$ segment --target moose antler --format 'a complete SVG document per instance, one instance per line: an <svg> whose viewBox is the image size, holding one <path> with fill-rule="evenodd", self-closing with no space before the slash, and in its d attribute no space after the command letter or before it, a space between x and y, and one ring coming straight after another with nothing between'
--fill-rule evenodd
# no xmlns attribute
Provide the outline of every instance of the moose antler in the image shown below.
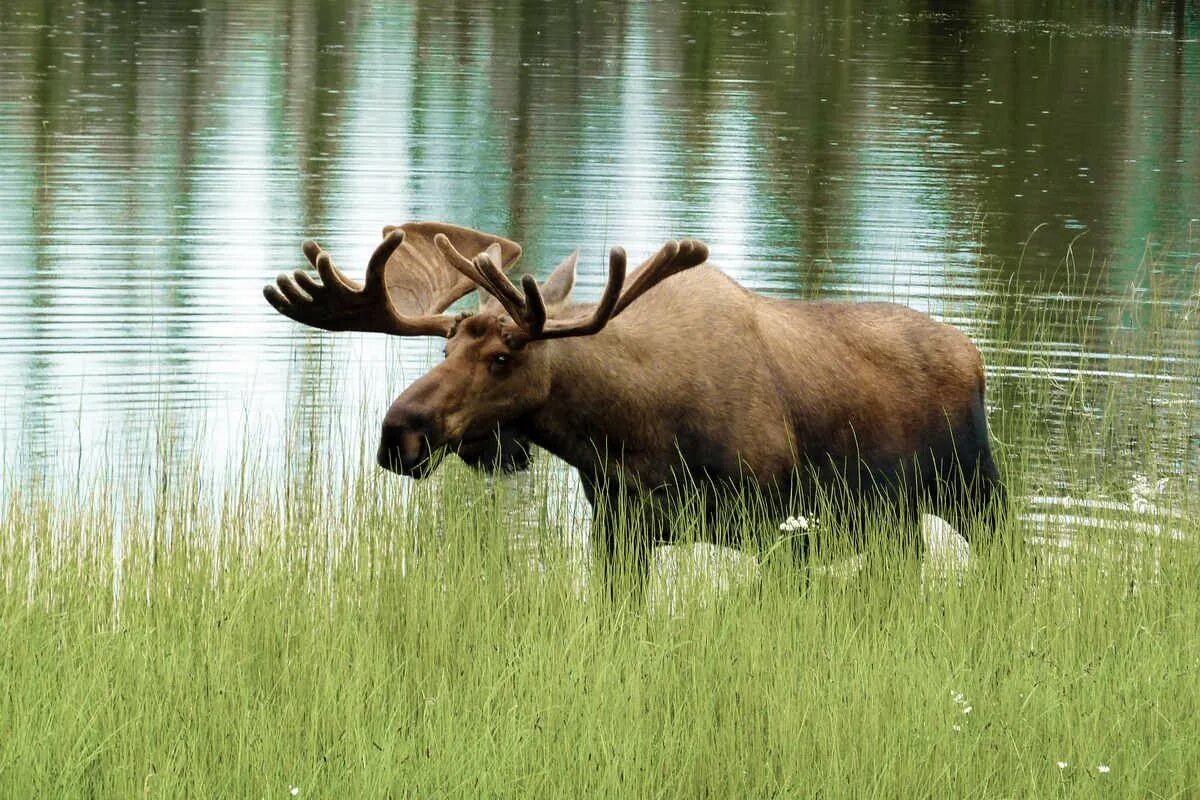
<svg viewBox="0 0 1200 800"><path fill-rule="evenodd" d="M502 275L521 255L521 246L501 237L443 223L417 222L383 228L384 238L370 258L362 286L347 277L315 242L305 241L302 252L317 271L320 283L304 270L281 274L274 283L263 288L264 296L280 313L307 325L333 331L354 330L404 336L425 335L450 336L455 318L441 313L454 302L474 289L476 283L448 267L433 239L441 236L470 252L486 253L488 262Z"/></svg>
<svg viewBox="0 0 1200 800"><path fill-rule="evenodd" d="M480 253L472 259L466 258L447 237L439 235L433 240L455 269L495 297L513 320L533 339L550 339L594 334L648 290L672 275L704 263L709 255L707 245L696 240L669 241L635 270L631 284L625 289L626 267L626 253L621 247L615 247L610 251L608 280L600 301L590 314L560 319L547 319L546 305L536 280L528 274L522 278L520 291L508 278L489 252Z"/></svg>

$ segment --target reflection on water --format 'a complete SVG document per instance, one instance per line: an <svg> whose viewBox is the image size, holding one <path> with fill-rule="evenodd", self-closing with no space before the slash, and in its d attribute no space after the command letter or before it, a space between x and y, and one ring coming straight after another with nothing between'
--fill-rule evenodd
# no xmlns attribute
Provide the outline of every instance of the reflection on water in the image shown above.
<svg viewBox="0 0 1200 800"><path fill-rule="evenodd" d="M272 312L258 291L276 272L302 265L298 241L314 235L352 272L362 268L383 223L435 217L502 233L525 243L527 266L541 268L582 246L581 295L598 295L608 245L646 254L668 237L696 236L709 242L714 260L750 287L778 295L898 299L963 325L993 354L998 343L1030 351L1033 366L994 374L1001 406L1019 405L1021 386L1094 368L1116 383L1165 380L1163 365L1111 358L1108 336L1065 326L1057 341L1035 340L1001 324L1014 315L1005 287L1043 286L1048 297L1117 303L1143 286L1146 251L1160 274L1188 286L1200 255L1200 18L1184 4L1050 13L1040 4L1017 2L1002 16L979 4L870 4L692 2L687 4L418 3L387 9L366 2L204 1L183 5L12 0L0 8L0 367L5 463L40 472L74 467L82 457L144 461L146 449L168 447L218 456L246 436L369 442L387 401L430 362L435 344L308 331ZM1182 297L1171 290L1135 299L1169 308ZM1162 467L1178 473L1194 456L1175 452ZM1195 388L1184 387L1169 396L1194 403ZM1194 341L1171 357L1196 359Z"/></svg>

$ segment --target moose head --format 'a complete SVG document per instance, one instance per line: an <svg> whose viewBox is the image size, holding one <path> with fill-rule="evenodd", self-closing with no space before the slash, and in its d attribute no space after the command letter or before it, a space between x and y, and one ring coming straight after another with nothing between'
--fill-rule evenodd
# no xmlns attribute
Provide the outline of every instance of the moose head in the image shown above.
<svg viewBox="0 0 1200 800"><path fill-rule="evenodd" d="M421 222L383 228L383 239L370 258L362 285L348 278L315 242L304 242L303 252L318 274L319 281L301 269L263 288L266 299L281 313L304 324L332 331L357 330L403 336L439 336L446 339L445 359L397 397L385 414L377 459L382 467L410 477L422 478L436 467L443 452L454 452L470 465L480 469L510 471L527 467L531 447L524 422L550 399L556 375L545 357L544 344L552 340L595 335L646 291L672 275L705 262L708 248L696 240L670 241L626 278L626 253L618 246L610 252L608 281L599 303L592 308L571 303L578 250L557 266L544 284L525 274L518 289L505 274L521 255L521 246L501 237L443 223ZM482 300L478 311L451 315L442 312L476 288Z"/></svg>

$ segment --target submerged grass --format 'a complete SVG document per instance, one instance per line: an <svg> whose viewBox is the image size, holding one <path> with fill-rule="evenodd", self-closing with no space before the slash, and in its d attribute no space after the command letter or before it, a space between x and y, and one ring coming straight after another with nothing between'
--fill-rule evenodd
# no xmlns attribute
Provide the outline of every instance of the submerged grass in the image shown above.
<svg viewBox="0 0 1200 800"><path fill-rule="evenodd" d="M440 480L415 486L357 466L357 459L297 445L280 474L249 452L219 485L164 453L138 475L113 470L65 488L10 477L0 525L0 627L0 795L8 797L454 797L527 796L746 797L769 796L1185 797L1200 794L1200 543L1188 449L1197 422L1195 370L1195 298L1168 316L1114 330L1107 366L1054 372L1002 344L1008 321L999 323L989 360L997 369L1000 453L1017 501L1012 530L1034 545L1028 557L981 556L945 572L879 545L860 570L831 534L806 587L770 545L737 560L701 546L677 549L661 562L645 602L613 602L590 585L561 491L563 475L544 457L529 480L490 482L448 463ZM1113 365L1159 358L1130 381L1135 398L1109 390ZM1139 505L1125 496L1135 471L1174 482ZM1064 519L1080 508L1104 522L1067 538ZM1056 314L1051 298L1027 305L1043 322ZM1046 501L1061 495L1079 503L1044 514ZM1029 452L1055 434L1069 447ZM1046 423L1067 398L1070 422ZM1191 350L1172 363L1166 343ZM877 541L895 539L881 521Z"/></svg>

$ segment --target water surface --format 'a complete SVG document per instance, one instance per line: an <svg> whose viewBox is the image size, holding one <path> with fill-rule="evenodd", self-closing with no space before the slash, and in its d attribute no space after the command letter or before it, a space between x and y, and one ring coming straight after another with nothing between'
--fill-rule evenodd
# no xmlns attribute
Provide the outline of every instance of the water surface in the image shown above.
<svg viewBox="0 0 1200 800"><path fill-rule="evenodd" d="M670 238L693 236L709 242L713 261L756 290L779 296L897 299L964 327L992 361L993 415L1015 413L1023 394L1092 370L1118 388L1162 383L1164 402L1195 406L1197 389L1170 383L1197 359L1195 340L1163 344L1173 362L1111 360L1111 331L1065 324L1050 337L1003 324L1024 311L1013 298L1035 287L1055 307L1154 307L1169 315L1192 291L1200 256L1200 23L1194 7L1134 3L1121 10L1038 3L765 3L536 3L196 2L192 4L8 1L0 9L0 375L5 466L21 476L81 469L81 462L150 463L158 451L219 463L248 437L361 443L365 470L376 426L389 400L436 357L436 342L314 332L275 314L259 291L277 272L304 265L298 242L315 236L352 275L360 273L384 223L436 218L501 233L525 244L525 268L540 274L576 247L582 248L580 296L598 296L608 246L621 243L636 259ZM1197 465L1194 449L1163 451L1157 471L1187 479ZM1049 453L1068 446L1051 438L1029 443ZM996 351L1028 353L1020 369ZM1061 414L1077 413L1065 391Z"/></svg>

